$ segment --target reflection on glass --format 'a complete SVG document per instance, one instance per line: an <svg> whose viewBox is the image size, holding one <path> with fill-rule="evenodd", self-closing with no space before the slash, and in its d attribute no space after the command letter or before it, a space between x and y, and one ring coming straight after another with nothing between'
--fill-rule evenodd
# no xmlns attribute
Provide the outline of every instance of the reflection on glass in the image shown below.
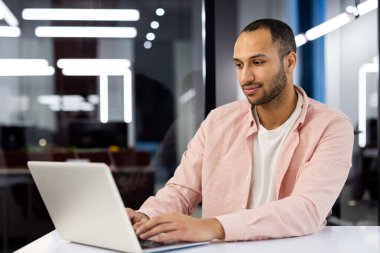
<svg viewBox="0 0 380 253"><path fill-rule="evenodd" d="M153 194L154 186L163 182L172 175L180 156L186 148L185 144L193 136L203 117L203 93L202 64L202 0L156 1L151 0L133 1L126 0L107 1L89 0L65 1L57 0L47 1L5 0L0 2L0 88L0 163L2 172L0 189L9 189L12 205L6 208L12 216L9 225L14 234L24 239L20 246L26 244L25 238L34 239L51 230L51 224L46 215L38 215L42 202L34 197L38 194L26 169L26 161L31 160L60 161L86 161L107 163L112 170L123 198L129 206L138 207L147 196ZM39 224L38 228L28 230L30 234L13 222L15 220L22 224L32 220ZM32 200L38 207L27 205ZM0 227L4 228L4 221L0 219ZM31 214L19 217L18 213ZM9 176L16 171L21 174Z"/></svg>

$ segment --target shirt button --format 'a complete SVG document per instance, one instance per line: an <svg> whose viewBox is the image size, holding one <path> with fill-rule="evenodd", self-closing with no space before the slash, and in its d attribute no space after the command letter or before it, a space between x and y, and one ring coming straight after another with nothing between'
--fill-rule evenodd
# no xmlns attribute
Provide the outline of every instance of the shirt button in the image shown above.
<svg viewBox="0 0 380 253"><path fill-rule="evenodd" d="M245 205L242 205L241 208L244 209L245 209Z"/></svg>
<svg viewBox="0 0 380 253"><path fill-rule="evenodd" d="M250 178L249 174L247 177L246 175L246 180L249 180Z"/></svg>

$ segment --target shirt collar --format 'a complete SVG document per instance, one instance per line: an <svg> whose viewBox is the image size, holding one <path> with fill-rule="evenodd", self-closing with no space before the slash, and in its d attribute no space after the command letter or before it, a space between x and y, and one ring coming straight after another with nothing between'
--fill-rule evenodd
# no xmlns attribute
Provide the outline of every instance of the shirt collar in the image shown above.
<svg viewBox="0 0 380 253"><path fill-rule="evenodd" d="M309 105L310 101L306 93L302 88L298 86L294 86L297 91L303 96L302 110L298 120L296 124L298 124L296 128L300 128L303 124L305 120L307 112L307 109ZM253 106L246 100L247 107L248 113L249 111L248 116L249 128L252 128L252 131L255 132L257 131L257 123L253 115L254 106Z"/></svg>
<svg viewBox="0 0 380 253"><path fill-rule="evenodd" d="M301 114L298 121L297 122L298 125L297 128L300 128L303 124L305 120L308 108L310 103L310 99L308 97L306 93L302 88L298 86L294 86L297 91L303 96L303 101Z"/></svg>

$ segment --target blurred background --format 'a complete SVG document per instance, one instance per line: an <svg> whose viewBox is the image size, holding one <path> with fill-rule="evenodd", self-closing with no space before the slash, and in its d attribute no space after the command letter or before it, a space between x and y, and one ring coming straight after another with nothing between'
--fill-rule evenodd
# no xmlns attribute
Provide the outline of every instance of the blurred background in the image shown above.
<svg viewBox="0 0 380 253"><path fill-rule="evenodd" d="M275 18L287 22L295 32L298 49L298 66L295 72L295 84L305 89L309 96L344 112L350 117L355 128L355 142L352 166L349 177L328 221L330 225L379 225L379 218L378 117L379 64L378 59L378 0L269 0L265 1L253 0L50 0L0 0L0 252L11 252L53 230L53 225L26 166L28 160L56 161L103 162L109 165L126 206L138 208L146 198L157 191L173 174L188 143L209 111L218 106L244 97L239 88L232 59L234 42L241 29L253 20L261 18Z"/></svg>

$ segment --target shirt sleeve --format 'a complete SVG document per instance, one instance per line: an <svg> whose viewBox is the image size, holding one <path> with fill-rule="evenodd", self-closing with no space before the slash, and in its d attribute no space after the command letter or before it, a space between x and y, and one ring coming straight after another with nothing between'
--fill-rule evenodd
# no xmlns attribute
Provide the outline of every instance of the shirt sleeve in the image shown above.
<svg viewBox="0 0 380 253"><path fill-rule="evenodd" d="M200 203L202 198L201 187L202 168L205 136L205 127L207 119L206 119L198 130L193 139L189 142L187 151L183 155L180 164L177 168L174 175L167 183L163 189L159 190L157 194L147 199L138 211L143 213L150 217L152 217L170 212L180 212L186 214L191 214L196 206Z"/></svg>
<svg viewBox="0 0 380 253"><path fill-rule="evenodd" d="M353 144L353 129L349 120L345 118L340 118L332 121L326 128L316 147L311 159L306 163L301 168L293 191L291 195L282 199L268 203L253 209L241 211L216 217L222 225L225 231L225 241L244 240L257 240L271 238L277 238L306 235L314 233L323 227L327 216L343 187L348 175L349 170L351 166L351 160Z"/></svg>

